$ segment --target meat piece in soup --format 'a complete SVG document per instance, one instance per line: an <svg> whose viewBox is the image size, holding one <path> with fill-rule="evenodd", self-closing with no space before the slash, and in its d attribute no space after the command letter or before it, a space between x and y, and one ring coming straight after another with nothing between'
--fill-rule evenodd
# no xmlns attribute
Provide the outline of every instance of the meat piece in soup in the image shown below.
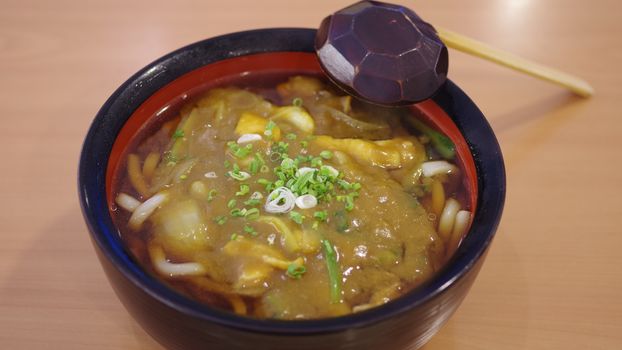
<svg viewBox="0 0 622 350"><path fill-rule="evenodd" d="M285 319L312 319L338 316L361 311L387 303L430 278L455 250L468 227L471 215L466 209L460 169L453 162L453 146L447 138L401 110L388 110L355 102L350 97L337 95L324 82L312 77L294 76L271 91L280 101L272 102L259 93L234 87L212 89L201 98L187 104L180 109L179 117L166 123L130 151L115 186L116 202L120 209L115 218L130 249L147 268L174 288L203 302L251 317Z"/></svg>

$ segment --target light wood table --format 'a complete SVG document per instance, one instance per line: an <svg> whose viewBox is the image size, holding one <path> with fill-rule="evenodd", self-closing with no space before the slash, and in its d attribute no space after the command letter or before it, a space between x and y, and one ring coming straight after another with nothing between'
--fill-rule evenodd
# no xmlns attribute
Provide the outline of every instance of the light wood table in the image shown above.
<svg viewBox="0 0 622 350"><path fill-rule="evenodd" d="M588 101L575 98L559 88L455 52L450 53L450 76L474 99L489 119L501 143L507 165L508 189L505 216L481 274L457 314L424 349L622 349L622 128L622 72L619 67L622 60L622 2L611 0L471 0L437 0L433 1L398 1L413 7L430 22L467 34L483 41L581 76L593 83L598 94ZM110 288L94 254L79 209L76 187L77 163L83 136L98 109L119 84L148 62L183 45L220 34L254 28L279 26L316 27L324 15L347 5L350 1L241 1L57 1L5 0L0 5L0 349L161 349L128 315Z"/></svg>

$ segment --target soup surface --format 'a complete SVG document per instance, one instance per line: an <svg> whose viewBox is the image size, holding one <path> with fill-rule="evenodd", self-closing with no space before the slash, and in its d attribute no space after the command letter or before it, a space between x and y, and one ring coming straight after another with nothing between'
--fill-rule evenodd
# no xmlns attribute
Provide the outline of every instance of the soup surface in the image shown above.
<svg viewBox="0 0 622 350"><path fill-rule="evenodd" d="M149 126L129 149L114 181L114 219L134 256L149 270L177 290L202 302L240 314L261 318L304 319L332 317L365 310L386 303L427 280L451 255L466 232L470 221L461 171L453 162L455 150L450 140L414 117L410 110L388 109L366 105L339 94L324 82L313 77L293 76L271 87L238 88L233 86L211 89L196 99L185 103L172 118Z"/></svg>

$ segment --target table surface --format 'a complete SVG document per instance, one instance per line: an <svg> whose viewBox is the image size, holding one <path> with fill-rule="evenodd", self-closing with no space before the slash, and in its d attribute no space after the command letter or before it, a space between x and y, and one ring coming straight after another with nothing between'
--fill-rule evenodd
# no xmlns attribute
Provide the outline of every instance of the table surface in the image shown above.
<svg viewBox="0 0 622 350"><path fill-rule="evenodd" d="M398 1L414 8L431 23L446 27L496 46L583 77L593 84L598 94L588 101L575 97L557 87L451 50L450 75L476 102L488 118L500 142L507 166L508 190L504 216L488 258L468 297L445 327L426 345L425 349L622 349L622 225L622 166L619 141L622 136L622 117L616 104L622 99L622 73L618 65L622 59L622 2L611 0L470 0L437 0L433 1ZM119 84L150 61L185 44L224 33L262 27L316 27L324 15L347 5L351 1L242 1L55 1L3 0L0 12L0 151L0 239L0 347L4 349L161 349L128 315L111 290L92 249L78 205L76 179L78 158L84 134L98 109Z"/></svg>

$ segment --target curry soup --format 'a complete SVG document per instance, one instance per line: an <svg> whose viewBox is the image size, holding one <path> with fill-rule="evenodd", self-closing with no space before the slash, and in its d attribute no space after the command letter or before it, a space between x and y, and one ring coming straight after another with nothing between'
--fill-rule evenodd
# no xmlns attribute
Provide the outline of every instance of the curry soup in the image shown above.
<svg viewBox="0 0 622 350"><path fill-rule="evenodd" d="M324 82L311 76L291 76L269 85L248 84L211 89L195 99L186 101L168 118L159 118L141 132L124 156L113 181L114 219L132 254L144 267L177 290L204 303L252 317L280 319L308 319L332 317L358 312L386 303L429 279L455 250L467 230L471 216L461 171L455 162L455 148L449 139L414 117L409 109L387 109L364 104L339 93Z"/></svg>

